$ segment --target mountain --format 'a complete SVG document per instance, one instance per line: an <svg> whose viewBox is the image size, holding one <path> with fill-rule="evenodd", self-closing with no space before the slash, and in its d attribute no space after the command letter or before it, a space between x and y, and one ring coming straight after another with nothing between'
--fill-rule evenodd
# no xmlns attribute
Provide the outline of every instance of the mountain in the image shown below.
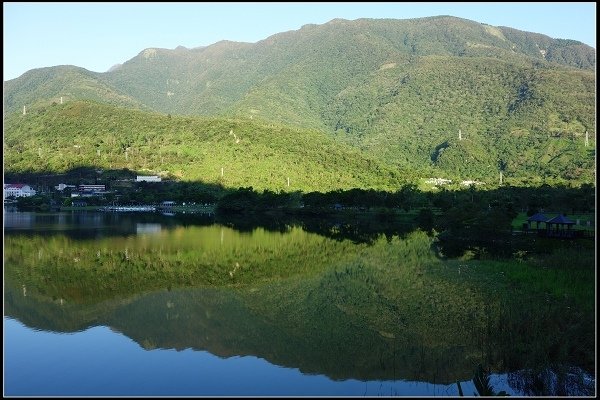
<svg viewBox="0 0 600 400"><path fill-rule="evenodd" d="M4 114L22 110L24 105L29 108L48 105L62 102L78 99L86 99L105 102L106 103L129 108L142 109L149 109L139 101L116 88L98 79L98 74L79 67L66 65L30 70L18 78L4 82Z"/></svg>
<svg viewBox="0 0 600 400"><path fill-rule="evenodd" d="M7 172L64 172L79 167L95 167L103 169L127 169L155 173L185 181L194 181L234 188L251 186L255 189L302 191L345 189L361 187L395 190L408 181L406 174L362 153L358 149L336 141L321 131L293 128L249 120L167 115L126 109L110 105L86 101L73 101L36 109L24 115L12 114L5 119L4 160Z"/></svg>
<svg viewBox="0 0 600 400"><path fill-rule="evenodd" d="M403 20L381 19L334 20L322 25L305 25L301 29L277 34L253 44L224 41L202 48L145 49L132 59L105 73L93 73L79 68L72 78L64 74L65 67L32 71L5 83L4 113L20 112L23 105L51 103L69 88L69 99L86 98L126 107L151 110L172 114L246 118L289 126L318 130L396 169L429 171L458 179L497 179L498 172L524 180L552 178L593 182L595 130L595 49L582 43L504 27L496 27L450 16ZM585 131L592 139L592 146L584 147Z"/></svg>

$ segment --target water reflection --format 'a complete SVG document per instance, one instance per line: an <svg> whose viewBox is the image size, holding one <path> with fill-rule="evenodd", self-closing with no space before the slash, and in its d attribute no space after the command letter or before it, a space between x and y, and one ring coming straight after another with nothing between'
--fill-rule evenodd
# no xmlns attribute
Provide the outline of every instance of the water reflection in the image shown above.
<svg viewBox="0 0 600 400"><path fill-rule="evenodd" d="M35 218L35 214L30 212L4 212L3 218L4 220L4 229L29 229L33 227L34 220Z"/></svg>
<svg viewBox="0 0 600 400"><path fill-rule="evenodd" d="M159 213L120 213L80 211L76 212L41 213L29 212L4 212L4 228L5 234L28 233L37 235L50 236L58 232L72 239L88 240L116 236L125 236L150 233L162 229L170 229L180 226L196 225L201 226L207 226L214 223L214 217L200 214L174 218L166 217Z"/></svg>
<svg viewBox="0 0 600 400"><path fill-rule="evenodd" d="M333 380L429 382L446 385L471 379L474 366L481 362L508 373L530 367L528 360L541 359L561 342L537 341L555 331L554 319L569 320L562 303L529 298L517 307L508 302L514 293L497 293L492 283L470 279L474 274L457 274L431 250L436 238L419 231L375 235L367 231L368 240L353 240L362 235L355 226L337 230L351 232L349 239L341 239L330 226L321 228L327 235L307 232L302 225L276 224L277 232L259 227L241 230L202 220L181 224L162 221L156 216L96 216L51 215L13 218L5 232L5 314L35 329L56 332L83 332L92 327L105 326L125 335L146 350L207 351L220 357L253 356L287 368L295 368L305 375L324 375ZM527 327L523 333L503 330L508 318L548 330L532 335ZM577 329L583 343L594 337L593 320L586 316ZM88 231L94 240L81 239L81 232ZM565 351L564 362L573 358ZM112 227L121 227L116 235Z"/></svg>
<svg viewBox="0 0 600 400"><path fill-rule="evenodd" d="M5 395L10 396L262 396L457 396L456 384L445 385L403 380L366 382L352 379L343 381L335 381L323 375L307 375L294 368L284 368L273 365L261 358L253 356L234 357L225 359L207 352L188 349L177 351L156 349L148 351L131 342L128 338L105 327L97 327L75 334L68 335L34 331L11 319L5 319L5 335L7 342L14 344L7 348L5 354ZM513 393L506 383L506 375L494 375L490 378L494 386ZM464 381L462 385L464 392L472 394L475 390L471 381ZM46 347L41 358L40 342ZM27 379L20 378L25 372Z"/></svg>
<svg viewBox="0 0 600 400"><path fill-rule="evenodd" d="M151 234L160 233L161 229L161 224L157 223L137 223L136 226L136 232L138 235L141 234Z"/></svg>
<svg viewBox="0 0 600 400"><path fill-rule="evenodd" d="M50 235L58 231L74 239L82 239L86 240L114 236L125 236L150 232L147 230L168 229L184 226L209 226L217 224L231 228L239 232L252 232L257 228L262 228L267 231L285 233L292 227L301 227L304 231L314 233L340 241L350 240L356 243L371 243L382 235L390 238L394 236L404 236L415 229L414 225L391 218L372 217L337 216L330 218L323 218L307 216L302 218L283 214L253 216L201 214L151 213L121 213L76 211L52 213L18 212L8 212L4 212L4 230L9 233L17 231L34 233L40 235Z"/></svg>

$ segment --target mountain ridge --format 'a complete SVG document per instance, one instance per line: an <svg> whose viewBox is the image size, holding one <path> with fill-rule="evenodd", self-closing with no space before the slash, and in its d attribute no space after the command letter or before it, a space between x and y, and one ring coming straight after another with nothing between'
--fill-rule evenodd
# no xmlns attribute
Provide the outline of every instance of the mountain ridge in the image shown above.
<svg viewBox="0 0 600 400"><path fill-rule="evenodd" d="M504 173L515 175L591 180L595 154L584 147L583 136L589 134L595 142L595 49L580 42L504 27L497 27L451 16L437 16L404 20L363 18L354 20L334 19L322 25L307 24L296 30L278 33L255 43L220 41L205 47L190 49L179 46L175 49L146 48L111 72L96 73L81 69L33 70L16 79L5 82L4 114L20 112L24 105L49 106L62 96L66 100L89 99L128 108L178 115L252 119L298 128L322 131L331 137L399 170L428 169L456 176L469 175L475 178L489 178L498 174L498 165L505 165ZM459 130L465 133L465 141L456 142ZM540 165L542 160L554 160L550 166Z"/></svg>

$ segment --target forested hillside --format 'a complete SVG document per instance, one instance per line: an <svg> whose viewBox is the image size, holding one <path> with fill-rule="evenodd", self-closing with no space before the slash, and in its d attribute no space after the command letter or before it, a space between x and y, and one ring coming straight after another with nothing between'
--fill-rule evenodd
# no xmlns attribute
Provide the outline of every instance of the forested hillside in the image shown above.
<svg viewBox="0 0 600 400"><path fill-rule="evenodd" d="M113 86L98 79L98 74L79 67L71 66L58 66L31 70L16 79L4 82L4 114L22 110L24 106L30 109L37 106L46 106L54 103L58 104L62 101L71 101L77 99L85 99L105 102L109 104L130 108L147 109L141 102L126 94Z"/></svg>
<svg viewBox="0 0 600 400"><path fill-rule="evenodd" d="M128 169L180 180L215 184L233 188L250 186L256 189L303 191L343 189L368 187L395 190L408 181L408 173L395 170L349 146L336 142L321 132L310 130L301 130L273 124L267 125L248 120L176 116L130 110L92 102L71 102L33 110L26 115L13 114L5 120L4 155L5 170L12 172L63 172L83 166L105 169Z"/></svg>
<svg viewBox="0 0 600 400"><path fill-rule="evenodd" d="M29 71L21 77L4 83L5 118L12 113L20 113L23 107L50 107L52 103L82 99L104 102L121 107L156 111L165 114L215 116L289 127L299 143L313 142L311 135L304 137L305 132L321 132L354 152L359 158L367 157L389 166L394 171L412 171L411 176L441 176L457 180L497 181L500 172L521 182L563 180L594 183L595 149L595 49L574 40L559 39L506 27L495 27L455 17L441 16L406 20L380 19L334 20L322 25L306 25L298 30L280 33L253 44L222 41L203 48L146 49L130 60L106 73L93 73L80 68L64 66ZM196 164L187 164L186 169L200 169Z"/></svg>

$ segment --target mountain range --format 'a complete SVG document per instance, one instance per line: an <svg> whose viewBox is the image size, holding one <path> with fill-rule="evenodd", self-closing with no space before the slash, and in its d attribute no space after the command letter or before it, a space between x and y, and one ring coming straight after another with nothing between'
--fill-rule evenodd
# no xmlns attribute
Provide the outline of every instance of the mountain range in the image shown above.
<svg viewBox="0 0 600 400"><path fill-rule="evenodd" d="M4 82L5 155L18 157L21 162L5 163L5 169L36 170L58 165L40 165L37 148L52 148L60 137L87 136L91 147L101 131L110 136L112 124L138 131L128 139L128 147L143 148L153 128L129 126L126 121L145 119L160 120L162 139L152 145L170 148L176 153L184 151L180 133L189 122L196 130L191 133L199 147L206 146L206 125L223 125L225 135L246 127L262 139L248 144L245 153L254 155L249 163L263 169L267 151L282 159L268 168L280 169L287 164L284 153L298 160L316 160L331 149L343 149L349 155L324 167L344 171L349 160L365 160L381 166L365 174L373 176L348 180L343 186L382 187L398 185L398 175L410 180L433 176L497 182L499 172L516 184L555 182L591 183L595 181L595 48L570 39L553 39L545 35L489 25L449 16L401 20L385 19L334 20L322 25L306 25L298 30L280 33L255 43L222 41L206 47L166 49L151 48L101 74L70 65L30 70L18 78ZM103 119L88 121L88 114L74 113L83 120L63 125L55 123L68 107L91 110L89 116L108 115ZM278 188L253 172L229 184ZM305 185L300 189L328 190L338 188L334 179ZM20 143L30 141L37 146L30 158L27 152L12 153L17 138ZM320 142L308 150L317 152L309 157L296 151L303 147L290 145ZM273 129L283 129L291 135L285 142L273 140ZM152 171L173 170L173 166L154 162L144 166ZM63 150L64 167L83 161ZM126 168L130 162L114 159L108 164ZM314 172L314 167L297 168L298 176ZM215 157L223 157L231 148L215 148ZM181 179L206 179L205 175L192 173ZM199 158L194 144L187 151ZM86 127L87 131L74 131L76 125Z"/></svg>

